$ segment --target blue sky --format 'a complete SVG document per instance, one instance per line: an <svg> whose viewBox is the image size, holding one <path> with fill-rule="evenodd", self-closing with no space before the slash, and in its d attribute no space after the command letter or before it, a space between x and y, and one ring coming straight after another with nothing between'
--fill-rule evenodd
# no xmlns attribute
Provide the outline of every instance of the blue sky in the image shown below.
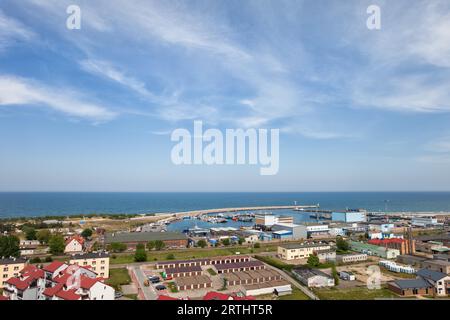
<svg viewBox="0 0 450 320"><path fill-rule="evenodd" d="M377 1L187 1L126 1L2 0L0 4L0 191L291 191L450 190L450 5L448 1ZM280 170L276 176L259 176L259 166L174 166L170 159L170 133L176 128L192 128L193 120L203 120L205 128L280 128ZM66 7L72 4L78 4L82 11L82 30L68 30ZM381 30L368 30L366 9L372 3L381 7Z"/></svg>

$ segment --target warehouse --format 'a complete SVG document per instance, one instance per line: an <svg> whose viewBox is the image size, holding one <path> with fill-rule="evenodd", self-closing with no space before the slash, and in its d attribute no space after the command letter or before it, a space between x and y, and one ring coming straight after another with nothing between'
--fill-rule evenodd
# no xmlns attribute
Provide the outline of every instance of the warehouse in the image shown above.
<svg viewBox="0 0 450 320"><path fill-rule="evenodd" d="M351 249L358 252L368 254L366 255L376 256L387 259L395 259L399 254L400 256L400 251L397 249L392 249L378 246L364 243L362 242L350 241L350 243Z"/></svg>
<svg viewBox="0 0 450 320"><path fill-rule="evenodd" d="M331 287L335 285L335 280L329 275L319 270L315 269L299 268L295 268L292 272L296 278L300 280L301 282L309 287Z"/></svg>
<svg viewBox="0 0 450 320"><path fill-rule="evenodd" d="M175 268L183 267L198 266L202 266L211 264L210 259L206 258L202 259L198 259L184 260L170 261L158 262L156 265L156 269Z"/></svg>
<svg viewBox="0 0 450 320"><path fill-rule="evenodd" d="M210 288L212 285L212 281L208 276L204 275L198 275L200 276L190 277L180 277L176 279L175 280L175 284L177 288L178 291L191 290L206 288Z"/></svg>
<svg viewBox="0 0 450 320"><path fill-rule="evenodd" d="M236 272L240 271L257 270L264 269L265 265L260 261L254 260L250 261L240 262L233 263L230 263L216 264L215 267L218 273L225 273Z"/></svg>
<svg viewBox="0 0 450 320"><path fill-rule="evenodd" d="M275 238L286 239L306 239L307 237L307 230L305 225L299 225L291 223L278 223L273 225L271 229L273 233L273 237Z"/></svg>
<svg viewBox="0 0 450 320"><path fill-rule="evenodd" d="M106 246L112 243L122 243L126 244L129 249L133 249L139 244L147 245L148 241L163 241L167 248L184 248L188 246L188 238L185 234L176 232L119 232L115 233L110 233L105 235L104 242Z"/></svg>
<svg viewBox="0 0 450 320"><path fill-rule="evenodd" d="M191 266L189 267L168 268L165 269L166 276L169 277L175 278L182 277L186 277L197 276L201 275L202 271L202 270L200 266Z"/></svg>
<svg viewBox="0 0 450 320"><path fill-rule="evenodd" d="M244 294L247 296L256 296L266 294L271 294L273 293L281 295L290 294L292 293L292 288L290 283L284 280L276 280L274 281L254 284L244 285Z"/></svg>

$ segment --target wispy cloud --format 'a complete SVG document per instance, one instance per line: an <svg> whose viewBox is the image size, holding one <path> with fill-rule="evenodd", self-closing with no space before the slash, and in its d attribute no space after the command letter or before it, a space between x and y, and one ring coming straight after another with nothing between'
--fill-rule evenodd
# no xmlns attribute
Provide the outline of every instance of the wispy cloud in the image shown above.
<svg viewBox="0 0 450 320"><path fill-rule="evenodd" d="M69 88L61 88L49 87L38 82L28 79L20 78L12 76L0 76L0 105L6 106L23 105L41 106L50 108L56 111L75 117L83 118L97 122L102 121L107 121L113 119L116 115L116 113L96 104L84 101L80 94Z"/></svg>
<svg viewBox="0 0 450 320"><path fill-rule="evenodd" d="M1 51L12 45L15 41L27 41L32 39L37 35L22 23L12 18L5 15L0 8L0 51Z"/></svg>

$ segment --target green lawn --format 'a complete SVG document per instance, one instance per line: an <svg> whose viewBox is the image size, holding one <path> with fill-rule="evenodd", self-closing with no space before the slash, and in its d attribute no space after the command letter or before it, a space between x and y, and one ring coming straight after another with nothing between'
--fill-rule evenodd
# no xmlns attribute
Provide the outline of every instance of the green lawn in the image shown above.
<svg viewBox="0 0 450 320"><path fill-rule="evenodd" d="M201 248L190 249L153 251L147 253L148 259L146 260L150 262L155 261L166 261L168 254L173 254L174 258L178 260L189 259L234 255L237 251L241 254L247 254L265 252L276 251L277 247L276 245L261 245L261 248L235 247L227 247L199 249ZM113 256L110 264L119 264L134 263L134 254L114 254L115 258Z"/></svg>
<svg viewBox="0 0 450 320"><path fill-rule="evenodd" d="M106 280L106 284L107 284L113 287L117 290L121 291L121 285L126 285L131 283L131 279L129 275L128 270L125 268L118 268L116 269L110 269L110 275L109 279Z"/></svg>
<svg viewBox="0 0 450 320"><path fill-rule="evenodd" d="M261 256L255 256L255 258L268 264L279 269L288 270L286 271L291 271L294 266L294 265L287 264L278 259L273 257Z"/></svg>
<svg viewBox="0 0 450 320"><path fill-rule="evenodd" d="M278 297L278 300L310 300L310 298L299 289L295 287L293 287L292 294Z"/></svg>
<svg viewBox="0 0 450 320"><path fill-rule="evenodd" d="M379 298L391 298L398 297L393 293L385 288L370 290L364 287L354 287L356 288L336 289L338 288L324 289L315 289L314 291L317 296L322 300L371 300Z"/></svg>
<svg viewBox="0 0 450 320"><path fill-rule="evenodd" d="M207 271L210 275L214 276L218 274L211 268L208 268Z"/></svg>

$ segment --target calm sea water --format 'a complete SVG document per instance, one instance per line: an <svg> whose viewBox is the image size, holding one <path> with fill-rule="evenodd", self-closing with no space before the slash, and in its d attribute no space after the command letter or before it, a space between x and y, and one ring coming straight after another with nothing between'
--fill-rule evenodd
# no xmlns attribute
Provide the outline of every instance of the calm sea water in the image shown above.
<svg viewBox="0 0 450 320"><path fill-rule="evenodd" d="M105 213L118 214L157 213L186 211L200 209L254 206L279 205L292 205L296 201L300 204L319 204L322 209L336 210L348 208L362 208L372 211L399 211L450 211L450 192L303 192L301 193L0 193L0 218L23 216L69 215L78 214Z"/></svg>

